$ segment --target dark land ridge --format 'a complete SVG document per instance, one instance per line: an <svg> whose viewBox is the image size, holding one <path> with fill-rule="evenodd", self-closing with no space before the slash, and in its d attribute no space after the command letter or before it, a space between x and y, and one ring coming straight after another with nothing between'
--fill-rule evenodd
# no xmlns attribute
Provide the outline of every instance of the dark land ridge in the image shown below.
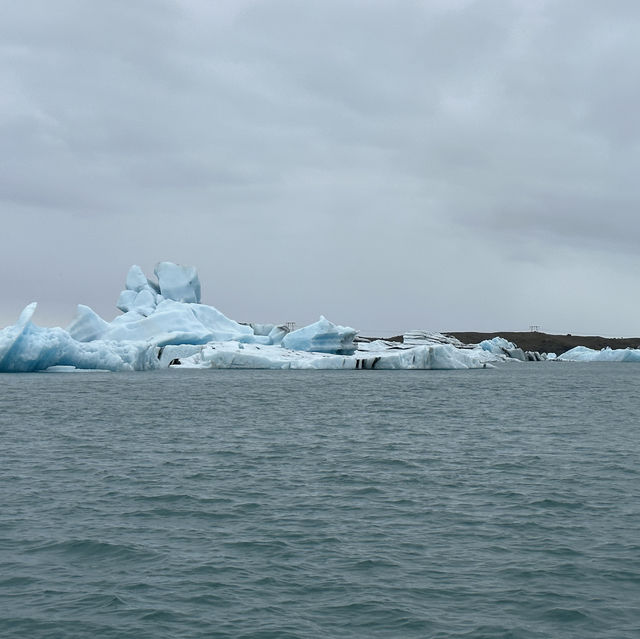
<svg viewBox="0 0 640 639"><path fill-rule="evenodd" d="M501 337L513 343L525 351L544 353L554 353L558 356L577 346L584 346L596 350L600 350L607 347L614 349L623 349L627 348L640 349L640 337L626 338L613 338L598 336L587 336L567 334L563 335L556 335L533 331L514 332L510 331L500 331L487 333L481 332L454 332L442 332L443 335L456 338L465 344L474 344L497 337ZM383 339L387 341L403 343L404 339L402 335L384 338L366 337L359 338L365 341L370 341L376 339Z"/></svg>
<svg viewBox="0 0 640 639"><path fill-rule="evenodd" d="M555 335L532 331L526 332L494 332L490 333L470 332L447 332L443 334L455 337L464 343L478 343L486 339L491 339L498 336L506 339L524 350L542 353L553 353L560 355L577 346L584 346L596 350L600 350L607 347L613 349L640 348L640 338L610 338L598 336L585 336L568 334L564 335Z"/></svg>

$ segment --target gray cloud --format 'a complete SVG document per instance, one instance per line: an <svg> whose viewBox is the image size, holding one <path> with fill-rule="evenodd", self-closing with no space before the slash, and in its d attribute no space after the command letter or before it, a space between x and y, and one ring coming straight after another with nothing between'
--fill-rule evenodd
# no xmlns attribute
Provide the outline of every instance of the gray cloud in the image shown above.
<svg viewBox="0 0 640 639"><path fill-rule="evenodd" d="M239 320L313 320L320 313L370 332L396 332L413 327L436 329L522 329L535 322L548 330L624 334L637 332L629 291L633 289L640 224L635 173L639 158L636 26L640 17L638 3L492 1L405 2L344 0L310 4L292 0L108 2L26 0L6 7L0 31L0 210L3 231L1 324L12 323L23 304L40 299L39 322L67 323L77 302L89 303L106 316L115 314L114 302L129 264L138 263L148 271L162 258L198 266L205 300Z"/></svg>

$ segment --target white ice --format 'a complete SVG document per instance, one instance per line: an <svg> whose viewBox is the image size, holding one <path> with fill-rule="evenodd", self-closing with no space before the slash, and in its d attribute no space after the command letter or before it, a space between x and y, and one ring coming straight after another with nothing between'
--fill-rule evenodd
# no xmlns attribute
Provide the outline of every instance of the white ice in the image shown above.
<svg viewBox="0 0 640 639"><path fill-rule="evenodd" d="M461 350L449 345L421 346L396 351L378 352L357 352L352 355L346 355L299 351L276 346L270 346L232 342L219 342L205 345L195 354L180 359L180 366L184 368L222 368L273 369L456 369L482 368L488 365L482 359L474 356L475 352Z"/></svg>
<svg viewBox="0 0 640 639"><path fill-rule="evenodd" d="M577 346L555 358L560 361L587 362L640 362L640 349L617 349L605 348L601 350L596 350L583 346Z"/></svg>
<svg viewBox="0 0 640 639"><path fill-rule="evenodd" d="M526 361L526 357L524 351L511 342L501 337L496 337L489 340L483 340L479 345L482 349L497 355L506 354L509 358L521 361Z"/></svg>
<svg viewBox="0 0 640 639"><path fill-rule="evenodd" d="M35 326L31 321L32 316L36 309L36 302L26 307L15 325L0 331L0 372L29 372L48 369L53 366L69 366L88 369L101 369L113 371L130 370L145 370L159 367L155 346L147 342L117 342L100 340L88 342L80 342L72 338L68 332L61 328L43 328Z"/></svg>
<svg viewBox="0 0 640 639"><path fill-rule="evenodd" d="M357 331L349 327L337 326L323 316L315 323L286 334L282 340L282 347L292 350L308 351L346 355L352 354L356 349L354 342Z"/></svg>
<svg viewBox="0 0 640 639"><path fill-rule="evenodd" d="M117 304L122 313L109 323L87 306L79 305L76 316L67 329L38 327L31 321L37 304L27 305L16 324L0 331L0 372L26 372L44 370L96 369L113 371L128 370L146 370L180 365L184 368L228 368L429 369L479 368L514 356L515 346L499 338L477 345L463 345L458 340L440 334L414 330L402 343L379 340L373 342L357 341L357 330L337 325L321 316L319 321L291 332L282 324L241 324L229 318L216 308L201 303L201 286L195 268L162 262L155 269L156 281L147 278L139 266L132 266L126 277L126 288L119 296Z"/></svg>
<svg viewBox="0 0 640 639"><path fill-rule="evenodd" d="M201 293L201 287L196 269L191 266L182 266L168 262L160 262L155 268L155 275L157 276L160 293L164 298L179 302L196 303L200 303Z"/></svg>

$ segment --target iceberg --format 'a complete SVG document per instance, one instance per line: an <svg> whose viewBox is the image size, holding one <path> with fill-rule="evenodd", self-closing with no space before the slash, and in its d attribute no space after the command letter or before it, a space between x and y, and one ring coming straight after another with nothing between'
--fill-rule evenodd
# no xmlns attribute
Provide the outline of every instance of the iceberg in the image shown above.
<svg viewBox="0 0 640 639"><path fill-rule="evenodd" d="M151 341L160 346L171 344L201 344L215 340L234 340L253 336L252 328L240 324L228 318L215 308L193 303L183 303L167 299L159 303L152 314L145 316L135 311L130 311L115 319L99 337L115 341Z"/></svg>
<svg viewBox="0 0 640 639"><path fill-rule="evenodd" d="M596 350L583 346L577 346L570 350L555 358L559 361L586 362L640 362L640 349L634 349L630 348L622 349L617 349L605 348L601 350Z"/></svg>
<svg viewBox="0 0 640 639"><path fill-rule="evenodd" d="M182 266L168 262L160 262L156 267L154 272L158 280L158 285L160 293L164 298L179 302L196 303L200 303L201 292L201 288L197 272L195 268L191 266Z"/></svg>
<svg viewBox="0 0 640 639"><path fill-rule="evenodd" d="M505 354L510 358L522 361L527 361L527 357L524 351L511 342L501 337L496 337L490 340L484 340L478 345L484 350L496 354Z"/></svg>
<svg viewBox="0 0 640 639"><path fill-rule="evenodd" d="M321 316L318 322L286 334L282 340L282 346L292 350L311 351L325 353L333 353L341 355L349 355L355 353L356 347L353 340L358 332L348 327L338 326Z"/></svg>
<svg viewBox="0 0 640 639"><path fill-rule="evenodd" d="M371 353L356 353L352 355L331 354L317 351L299 351L277 346L269 346L228 342L206 344L195 354L181 359L173 365L188 368L239 368L262 369L396 369L460 369L481 368L487 365L471 354L447 345L440 345L432 347L423 346L395 352Z"/></svg>
<svg viewBox="0 0 640 639"><path fill-rule="evenodd" d="M54 366L70 366L83 369L100 369L112 371L137 370L147 370L159 367L154 347L146 342L117 342L97 340L86 342L80 342L72 338L68 332L60 328L42 328L36 326L30 321L36 309L36 303L31 303L24 309L16 325L0 331L0 372L30 372L47 369Z"/></svg>
<svg viewBox="0 0 640 639"><path fill-rule="evenodd" d="M196 268L161 261L154 270L156 280L147 277L139 266L133 265L127 273L124 290L118 296L117 307L122 313L111 321L105 320L88 306L78 305L76 316L66 329L37 327L32 320L37 304L31 303L24 309L15 325L0 330L0 372L15 372L87 370L132 371L169 368L362 369L461 369L489 367L494 362L507 360L521 349L499 337L479 345L465 345L452 337L418 330L407 334L402 342L359 338L356 329L335 324L323 316L316 322L291 332L284 324L262 323L242 324L228 317L215 307L201 303L201 287Z"/></svg>
<svg viewBox="0 0 640 639"><path fill-rule="evenodd" d="M97 340L109 330L109 323L104 320L88 306L82 305L78 305L76 315L74 319L67 329L67 331L73 339L83 342L87 342Z"/></svg>

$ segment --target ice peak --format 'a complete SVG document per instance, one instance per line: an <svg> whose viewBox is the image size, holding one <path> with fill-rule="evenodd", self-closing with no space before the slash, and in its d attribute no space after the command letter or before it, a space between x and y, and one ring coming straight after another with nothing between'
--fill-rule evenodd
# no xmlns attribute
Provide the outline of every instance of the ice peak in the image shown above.
<svg viewBox="0 0 640 639"><path fill-rule="evenodd" d="M201 297L201 287L198 275L195 267L189 266L183 266L170 262L161 262L156 265L154 272L158 280L161 295L165 298L174 300L179 302L194 303L200 303Z"/></svg>

